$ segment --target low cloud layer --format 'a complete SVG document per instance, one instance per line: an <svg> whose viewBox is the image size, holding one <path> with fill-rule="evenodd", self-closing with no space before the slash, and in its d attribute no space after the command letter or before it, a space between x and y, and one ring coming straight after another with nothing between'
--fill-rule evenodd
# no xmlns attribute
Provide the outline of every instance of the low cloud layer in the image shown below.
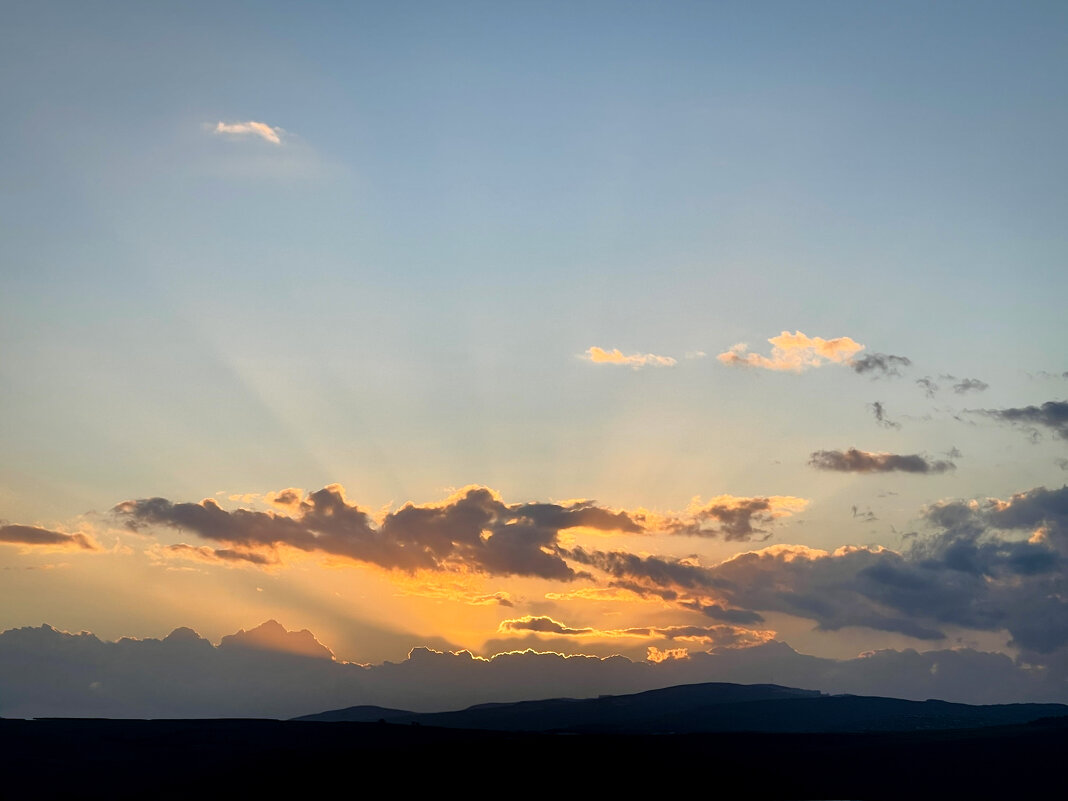
<svg viewBox="0 0 1068 801"><path fill-rule="evenodd" d="M257 121L250 121L227 123L219 121L213 130L216 134L240 137L254 136L276 145L281 145L283 130Z"/></svg>
<svg viewBox="0 0 1068 801"><path fill-rule="evenodd" d="M806 369L830 363L848 363L854 355L865 347L848 337L841 337L829 340L818 337L810 337L797 330L793 335L784 330L779 336L770 338L768 342L773 346L769 357L748 352L748 344L739 343L717 356L718 360L729 366L754 367L778 371L800 372Z"/></svg>
<svg viewBox="0 0 1068 801"><path fill-rule="evenodd" d="M998 421L1020 426L1031 432L1037 438L1039 430L1045 430L1062 439L1068 439L1068 401L1050 401L1038 406L988 410L981 410L977 412Z"/></svg>
<svg viewBox="0 0 1068 801"><path fill-rule="evenodd" d="M557 697L594 697L600 694L621 694L696 682L772 683L830 692L983 703L1068 700L1064 670L1033 671L1003 654L964 649L880 651L841 661L800 654L781 641L695 653L684 648L656 650L647 661L616 656L605 658L525 651L480 658L465 651L451 653L416 647L404 661L370 666L337 662L310 632L286 632L280 625L268 625L212 643L185 627L162 639L103 641L89 633L71 634L45 626L0 632L0 717L114 717L123 718L290 717L361 704L426 712L460 709L473 704ZM256 641L287 645L295 648L256 647Z"/></svg>
<svg viewBox="0 0 1068 801"><path fill-rule="evenodd" d="M821 470L844 472L869 473L903 472L921 474L939 474L955 469L955 463L943 460L932 460L917 454L903 455L899 454L866 452L852 448L846 451L825 450L812 453L809 460L810 465Z"/></svg>
<svg viewBox="0 0 1068 801"><path fill-rule="evenodd" d="M637 353L625 355L618 349L607 351L599 347L594 346L587 349L583 355L584 359L596 364L605 364L626 366L636 369L649 366L659 367L674 366L677 362L675 358L649 353L645 354Z"/></svg>

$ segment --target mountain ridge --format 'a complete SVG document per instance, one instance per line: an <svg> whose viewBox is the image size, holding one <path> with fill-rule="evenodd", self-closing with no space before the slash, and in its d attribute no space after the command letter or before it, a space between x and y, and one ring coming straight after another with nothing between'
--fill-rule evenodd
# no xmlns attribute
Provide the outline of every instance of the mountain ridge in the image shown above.
<svg viewBox="0 0 1068 801"><path fill-rule="evenodd" d="M603 695L596 698L551 698L505 703L480 704L453 711L420 713L363 705L300 716L292 720L306 722L381 722L449 728L517 732L547 732L583 734L677 734L729 732L799 733L894 732L964 729L1030 723L1043 718L1068 718L1068 705L1037 703L972 705L933 699L916 701L878 696L836 695L773 684L744 685L722 681L670 686L626 695Z"/></svg>

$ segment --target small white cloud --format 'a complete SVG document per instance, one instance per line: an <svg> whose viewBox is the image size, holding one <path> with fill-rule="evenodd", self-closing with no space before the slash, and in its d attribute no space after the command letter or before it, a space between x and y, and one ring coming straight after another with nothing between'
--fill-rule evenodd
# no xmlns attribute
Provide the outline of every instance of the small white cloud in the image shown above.
<svg viewBox="0 0 1068 801"><path fill-rule="evenodd" d="M225 134L239 136L245 136L249 135L258 136L267 141L277 145L281 145L281 138L284 133L282 128L269 126L265 123L256 121L250 121L231 123L226 123L219 121L212 131L217 134Z"/></svg>

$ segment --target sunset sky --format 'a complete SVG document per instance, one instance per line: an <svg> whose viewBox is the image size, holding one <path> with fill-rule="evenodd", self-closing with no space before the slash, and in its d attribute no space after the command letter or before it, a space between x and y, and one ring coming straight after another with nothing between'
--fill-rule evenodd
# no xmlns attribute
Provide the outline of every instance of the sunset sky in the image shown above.
<svg viewBox="0 0 1068 801"><path fill-rule="evenodd" d="M867 651L968 649L1009 654L1019 666L1068 679L1068 10L1064 3L627 2L155 3L5 2L0 56L0 630L45 624L106 639L158 637L186 625L212 641L273 618L290 630L308 629L342 661L400 661L416 646L488 656L517 648L659 661L783 641L800 653L845 661Z"/></svg>

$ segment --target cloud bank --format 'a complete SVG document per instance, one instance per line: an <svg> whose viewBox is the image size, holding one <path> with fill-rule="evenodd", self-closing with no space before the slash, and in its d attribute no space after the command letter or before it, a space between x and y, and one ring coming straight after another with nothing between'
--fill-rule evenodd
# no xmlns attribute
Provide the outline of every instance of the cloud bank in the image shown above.
<svg viewBox="0 0 1068 801"><path fill-rule="evenodd" d="M968 703L1068 700L1063 671L1034 671L1005 655L966 649L878 651L845 661L807 656L777 641L711 652L657 649L648 660L636 661L619 656L604 658L524 651L479 658L466 651L450 653L416 647L403 662L364 666L286 650L245 647L236 634L215 645L188 628L177 629L163 639L103 641L89 633L71 634L45 626L0 632L0 717L116 717L120 718L289 717L362 704L429 712L459 709L473 704L557 697L591 697L708 681L781 684L833 693L869 694L922 700L933 697ZM267 637L296 635L269 621Z"/></svg>

